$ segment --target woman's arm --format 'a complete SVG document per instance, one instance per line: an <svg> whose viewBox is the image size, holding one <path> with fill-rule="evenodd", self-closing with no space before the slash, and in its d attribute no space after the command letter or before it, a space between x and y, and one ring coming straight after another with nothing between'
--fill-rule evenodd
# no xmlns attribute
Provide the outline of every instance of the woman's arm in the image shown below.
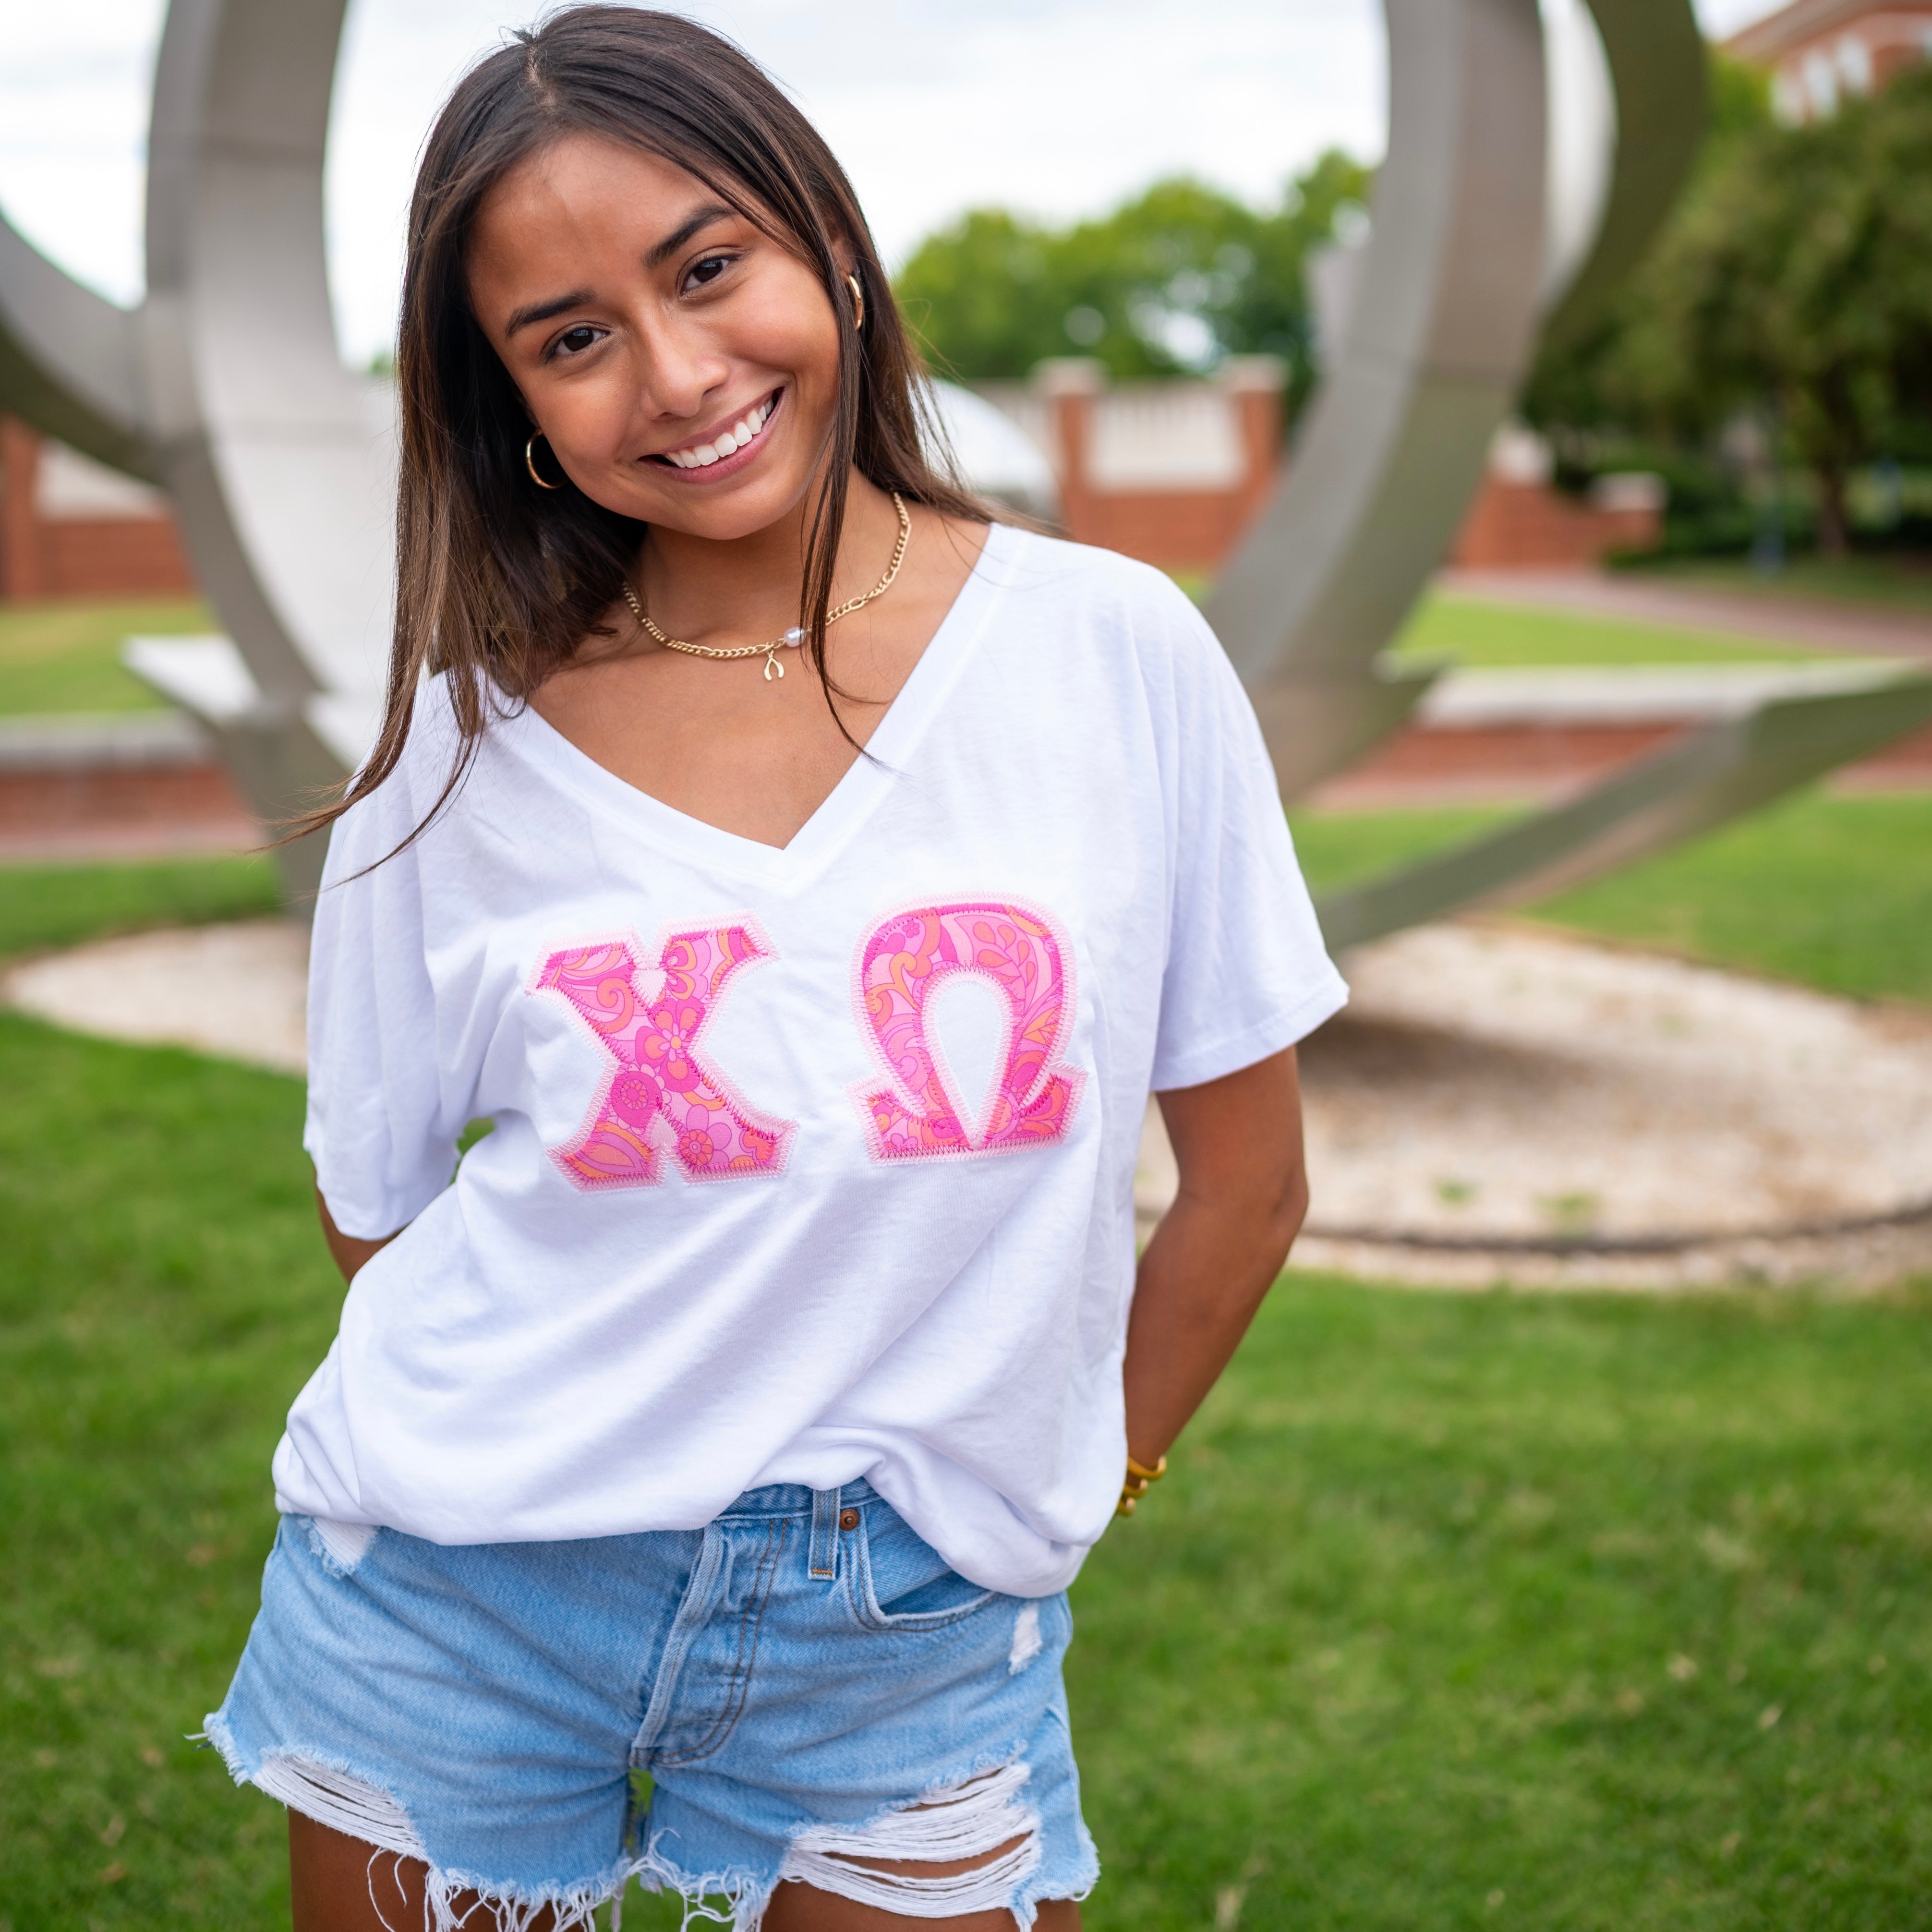
<svg viewBox="0 0 1932 1932"><path fill-rule="evenodd" d="M351 1282L363 1265L380 1250L397 1237L395 1233L379 1239L367 1239L344 1234L336 1226L319 1186L316 1190L316 1202L327 1245L346 1282Z"/></svg>
<svg viewBox="0 0 1932 1932"><path fill-rule="evenodd" d="M1151 1468L1168 1448L1222 1372L1281 1268L1308 1206L1296 1054L1292 1048L1215 1082L1157 1096L1179 1169L1179 1193L1156 1229L1140 1262L1124 1370L1129 1450L1135 1460Z"/></svg>

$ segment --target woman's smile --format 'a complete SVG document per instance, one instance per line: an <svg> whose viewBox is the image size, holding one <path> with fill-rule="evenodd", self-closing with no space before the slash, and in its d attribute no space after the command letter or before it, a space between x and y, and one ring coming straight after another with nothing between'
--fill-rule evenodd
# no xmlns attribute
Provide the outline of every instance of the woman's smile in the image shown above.
<svg viewBox="0 0 1932 1932"><path fill-rule="evenodd" d="M724 423L671 449L653 454L643 460L694 482L716 481L742 470L762 451L766 441L766 433L786 392L782 385L751 407Z"/></svg>

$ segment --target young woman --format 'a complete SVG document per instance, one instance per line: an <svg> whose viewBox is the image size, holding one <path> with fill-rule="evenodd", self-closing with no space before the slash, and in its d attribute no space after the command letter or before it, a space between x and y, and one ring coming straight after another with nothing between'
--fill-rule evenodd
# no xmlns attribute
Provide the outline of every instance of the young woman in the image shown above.
<svg viewBox="0 0 1932 1932"><path fill-rule="evenodd" d="M923 453L916 364L850 188L824 144L775 86L730 44L673 16L585 6L516 38L460 82L428 142L412 208L401 343L400 593L387 720L336 821L313 944L310 1124L324 1229L351 1286L337 1344L296 1403L274 1466L282 1524L247 1654L210 1732L234 1772L289 1807L296 1927L577 1927L634 1874L748 1932L1076 1926L1098 1865L1080 1815L1062 1679L1068 1582L1213 1384L1283 1259L1305 1208L1294 1044L1345 997L1323 953L1252 713L1212 635L1157 572L998 523ZM1131 1183L1148 1092L1160 1092L1181 1191L1136 1270ZM479 1116L495 1128L458 1162L458 1137Z"/></svg>

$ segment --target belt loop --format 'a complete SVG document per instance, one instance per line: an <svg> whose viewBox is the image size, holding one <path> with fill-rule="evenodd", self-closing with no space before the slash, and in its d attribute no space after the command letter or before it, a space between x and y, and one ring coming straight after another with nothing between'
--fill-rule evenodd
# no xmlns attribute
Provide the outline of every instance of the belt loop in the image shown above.
<svg viewBox="0 0 1932 1932"><path fill-rule="evenodd" d="M815 1580L832 1580L836 1576L841 1490L813 1492L813 1510L809 1552L809 1574Z"/></svg>

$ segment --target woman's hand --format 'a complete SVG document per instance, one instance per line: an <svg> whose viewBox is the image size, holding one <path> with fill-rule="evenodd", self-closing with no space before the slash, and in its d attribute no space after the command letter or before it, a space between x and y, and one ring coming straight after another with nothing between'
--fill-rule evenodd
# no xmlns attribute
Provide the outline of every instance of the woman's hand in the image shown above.
<svg viewBox="0 0 1932 1932"><path fill-rule="evenodd" d="M316 1190L316 1202L325 1238L332 1255L346 1282L351 1282L363 1265L380 1250L396 1238L396 1234L373 1240L346 1234L337 1228L319 1186Z"/></svg>
<svg viewBox="0 0 1932 1932"><path fill-rule="evenodd" d="M1138 1463L1155 1467L1222 1372L1284 1262L1308 1208L1296 1053L1293 1048L1217 1081L1156 1096L1179 1167L1179 1192L1141 1259L1124 1370L1129 1451Z"/></svg>

